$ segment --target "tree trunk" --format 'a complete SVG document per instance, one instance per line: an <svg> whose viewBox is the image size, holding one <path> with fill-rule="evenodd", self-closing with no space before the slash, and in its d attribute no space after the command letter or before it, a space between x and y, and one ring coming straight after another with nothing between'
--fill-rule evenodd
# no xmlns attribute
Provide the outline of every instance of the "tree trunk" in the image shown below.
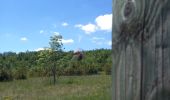
<svg viewBox="0 0 170 100"><path fill-rule="evenodd" d="M113 42L112 40L113 56L113 100L170 100L170 20L170 0L114 0L113 9L113 29L112 34Z"/></svg>
<svg viewBox="0 0 170 100"><path fill-rule="evenodd" d="M52 70L53 78L53 82L55 86L56 83L56 68L55 64L53 64Z"/></svg>

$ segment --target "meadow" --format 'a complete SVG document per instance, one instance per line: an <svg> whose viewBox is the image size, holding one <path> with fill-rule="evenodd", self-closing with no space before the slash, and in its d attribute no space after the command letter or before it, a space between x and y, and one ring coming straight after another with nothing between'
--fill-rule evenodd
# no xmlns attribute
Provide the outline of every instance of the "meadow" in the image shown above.
<svg viewBox="0 0 170 100"><path fill-rule="evenodd" d="M0 100L111 100L111 75L87 75L85 76L62 76L58 77L57 82L55 85L53 85L52 80L52 78L46 77L30 78L23 80L17 80L6 82L0 82Z"/></svg>

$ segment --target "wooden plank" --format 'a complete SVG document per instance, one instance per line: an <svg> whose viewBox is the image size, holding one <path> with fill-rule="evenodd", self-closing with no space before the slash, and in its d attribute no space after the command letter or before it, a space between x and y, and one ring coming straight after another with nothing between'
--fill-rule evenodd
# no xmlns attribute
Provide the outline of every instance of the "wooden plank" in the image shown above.
<svg viewBox="0 0 170 100"><path fill-rule="evenodd" d="M156 56L155 45L155 35L153 35L151 39L146 42L145 43L143 49L143 59L142 57L143 61L143 81L142 79L143 83L142 81L143 87L143 94L142 92L143 98L141 99L145 100L149 100L153 97L151 96L156 94L153 93L153 91L156 87L157 81L157 69L155 60Z"/></svg>
<svg viewBox="0 0 170 100"><path fill-rule="evenodd" d="M119 49L123 49L125 47L121 46L118 48L117 47L118 51L117 49L116 54L118 53L121 54L117 56L115 60L117 61L114 67L115 67L115 72L114 70L115 74L115 83L114 81L115 85L114 88L115 86L115 92L116 90L115 95L116 98L114 99L119 100L125 100L125 59L124 61L125 57L125 51L123 51L125 50L121 51ZM124 73L121 73L122 70Z"/></svg>
<svg viewBox="0 0 170 100"><path fill-rule="evenodd" d="M164 22L162 27L163 29L162 28L163 38L163 43L162 47L163 51L163 96L162 100L170 100L170 21L169 23L170 18L170 14L166 12L169 11L170 11L170 2L164 2L164 5L162 15L163 19L162 17L163 22Z"/></svg>
<svg viewBox="0 0 170 100"><path fill-rule="evenodd" d="M170 0L114 0L113 17L113 26L112 33L113 31L112 40L113 38L112 44L114 53L113 58L113 100L170 100L170 28Z"/></svg>
<svg viewBox="0 0 170 100"><path fill-rule="evenodd" d="M162 59L163 55L162 48L162 42L163 44L162 39L162 35L163 37L162 32L162 27L159 27L158 31L155 33L156 35L155 34L156 38L155 36L156 41L155 50L156 48L155 52L156 50L156 55L155 62L156 60L155 64L156 63L155 67L157 68L156 72L157 70L157 81L156 79L157 83L156 85L157 87L153 89L153 94L157 95L154 97L152 95L151 99L152 97L152 100L162 100L163 97L162 92L161 93L163 87L162 84L163 78L162 80L163 75L162 77L163 73L162 75L163 61L163 57ZM163 24L162 21L163 23L162 19L162 15L160 15L159 18L160 22L155 23L156 26L159 26L161 23L161 25ZM154 93L155 92L157 93Z"/></svg>
<svg viewBox="0 0 170 100"><path fill-rule="evenodd" d="M141 71L141 62L140 49L141 51L140 45L137 45L133 43L131 44L129 44L126 49L126 73L125 71L126 75L126 100L139 100L140 98L140 92L139 94L140 88L140 79L141 77L139 72Z"/></svg>

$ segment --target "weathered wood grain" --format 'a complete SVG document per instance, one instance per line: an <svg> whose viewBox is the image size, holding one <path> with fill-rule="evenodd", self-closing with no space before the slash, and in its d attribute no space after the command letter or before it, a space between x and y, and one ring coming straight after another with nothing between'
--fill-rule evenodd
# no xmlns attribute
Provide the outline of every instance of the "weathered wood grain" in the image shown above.
<svg viewBox="0 0 170 100"><path fill-rule="evenodd" d="M113 60L113 100L170 100L170 0L113 0L113 21L112 38Z"/></svg>

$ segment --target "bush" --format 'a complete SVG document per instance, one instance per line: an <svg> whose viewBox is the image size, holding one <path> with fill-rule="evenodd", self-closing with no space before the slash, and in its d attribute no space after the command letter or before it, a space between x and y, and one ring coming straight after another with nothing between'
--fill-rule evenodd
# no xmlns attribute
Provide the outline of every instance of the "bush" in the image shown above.
<svg viewBox="0 0 170 100"><path fill-rule="evenodd" d="M73 75L74 74L74 70L70 65L68 68L67 66L64 70L64 75L68 75L66 76Z"/></svg>
<svg viewBox="0 0 170 100"><path fill-rule="evenodd" d="M4 68L3 68L1 69L0 70L0 81L9 81L13 80L12 71Z"/></svg>
<svg viewBox="0 0 170 100"><path fill-rule="evenodd" d="M105 64L104 68L103 69L106 75L111 75L111 71L112 67L111 64Z"/></svg>
<svg viewBox="0 0 170 100"><path fill-rule="evenodd" d="M30 68L28 71L29 78L30 77L43 77L50 76L50 72L49 69L46 68L46 69L42 67L38 67L37 66Z"/></svg>
<svg viewBox="0 0 170 100"><path fill-rule="evenodd" d="M98 74L98 70L95 68L91 68L89 69L87 74L91 75L96 74Z"/></svg>
<svg viewBox="0 0 170 100"><path fill-rule="evenodd" d="M15 69L14 72L14 78L18 80L21 79L27 79L27 73L28 69L25 67L19 67Z"/></svg>
<svg viewBox="0 0 170 100"><path fill-rule="evenodd" d="M88 75L97 74L98 72L98 70L96 66L95 65L91 65L87 63L81 62L71 62L69 66L65 68L64 67L64 71L63 75Z"/></svg>

